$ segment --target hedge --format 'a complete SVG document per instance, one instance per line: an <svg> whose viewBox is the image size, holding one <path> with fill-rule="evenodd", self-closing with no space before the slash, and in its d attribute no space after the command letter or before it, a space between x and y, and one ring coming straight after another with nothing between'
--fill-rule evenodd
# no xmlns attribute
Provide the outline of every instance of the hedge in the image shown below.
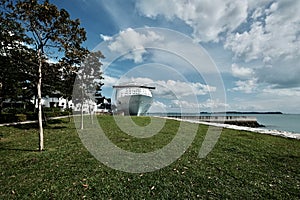
<svg viewBox="0 0 300 200"><path fill-rule="evenodd" d="M32 112L29 112L25 113L17 113L19 114L11 113L1 113L0 116L0 123L7 123L18 122L22 122L28 120L37 120L37 113ZM46 112L44 113L47 119L48 118L62 116L68 116L69 114L69 112L65 111L61 111L57 112L58 111L54 112Z"/></svg>

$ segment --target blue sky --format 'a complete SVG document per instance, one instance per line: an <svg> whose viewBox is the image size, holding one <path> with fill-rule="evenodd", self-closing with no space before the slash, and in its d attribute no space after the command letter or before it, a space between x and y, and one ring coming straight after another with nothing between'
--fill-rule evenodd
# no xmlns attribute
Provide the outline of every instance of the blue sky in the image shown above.
<svg viewBox="0 0 300 200"><path fill-rule="evenodd" d="M64 8L71 14L71 18L80 18L82 27L87 30L87 40L84 44L90 49L101 49L107 58L103 60L105 77L104 82L103 94L109 98L112 94L111 86L124 81L129 81L152 84L156 86L152 111L174 111L179 108L187 112L195 111L196 106L200 111L234 110L241 111L281 111L287 113L300 113L300 14L300 1L290 0L247 0L243 1L223 0L114 0L107 1L100 0L49 0L60 8ZM109 59L117 55L114 60Z"/></svg>

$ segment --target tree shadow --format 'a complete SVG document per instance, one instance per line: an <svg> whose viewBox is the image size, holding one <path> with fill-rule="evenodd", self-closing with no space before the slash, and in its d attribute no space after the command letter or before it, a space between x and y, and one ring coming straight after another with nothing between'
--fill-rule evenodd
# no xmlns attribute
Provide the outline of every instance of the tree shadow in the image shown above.
<svg viewBox="0 0 300 200"><path fill-rule="evenodd" d="M61 119L49 119L51 120L47 120L47 122L43 122L43 125L44 129L58 129L69 128L66 126L62 124L65 124L70 122L66 122ZM16 128L24 130L34 129L38 129L39 127L38 123L36 122L32 123L22 124L12 125Z"/></svg>
<svg viewBox="0 0 300 200"><path fill-rule="evenodd" d="M27 124L20 124L14 125L15 128L22 129L27 129L25 130L33 129L37 129L38 127L38 123L29 123Z"/></svg>
<svg viewBox="0 0 300 200"><path fill-rule="evenodd" d="M63 120L61 119L49 119L48 121L47 119L47 124L58 124L67 123Z"/></svg>
<svg viewBox="0 0 300 200"><path fill-rule="evenodd" d="M7 151L11 151L26 152L41 152L43 151L39 151L38 149L29 149L15 148L11 148L7 147L9 148L1 147L0 146L0 151L4 150Z"/></svg>

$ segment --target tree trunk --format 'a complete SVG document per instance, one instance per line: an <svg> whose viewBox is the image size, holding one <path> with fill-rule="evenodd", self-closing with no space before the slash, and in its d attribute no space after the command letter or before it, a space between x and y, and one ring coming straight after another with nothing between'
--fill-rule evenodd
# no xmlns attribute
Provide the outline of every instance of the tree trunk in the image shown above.
<svg viewBox="0 0 300 200"><path fill-rule="evenodd" d="M34 102L33 113L37 113L36 112L37 98L37 97L36 93L35 95L34 93Z"/></svg>
<svg viewBox="0 0 300 200"><path fill-rule="evenodd" d="M91 123L91 124L95 123L93 121L93 113L92 112L93 110L91 106L92 106L91 103L91 102L88 103L89 109L89 111Z"/></svg>
<svg viewBox="0 0 300 200"><path fill-rule="evenodd" d="M1 99L0 102L0 114L2 114L3 105L3 101L5 100Z"/></svg>
<svg viewBox="0 0 300 200"><path fill-rule="evenodd" d="M66 97L66 108L68 112L68 122L71 122L70 107L69 106L69 99L70 98Z"/></svg>
<svg viewBox="0 0 300 200"><path fill-rule="evenodd" d="M38 59L39 61L38 76L37 90L38 94L38 115L39 133L39 151L42 151L44 148L44 143L43 138L44 140L43 134L43 130L42 113L42 95L41 91L42 77L42 56L41 51L42 50L38 49Z"/></svg>
<svg viewBox="0 0 300 200"><path fill-rule="evenodd" d="M84 130L82 129L84 129L83 126L84 122L83 121L83 100L81 103L81 125L80 129Z"/></svg>
<svg viewBox="0 0 300 200"><path fill-rule="evenodd" d="M79 127L83 130L84 129L83 126L84 125L83 118L83 109L84 99L83 101L84 91L83 86L82 84L81 93L81 127Z"/></svg>

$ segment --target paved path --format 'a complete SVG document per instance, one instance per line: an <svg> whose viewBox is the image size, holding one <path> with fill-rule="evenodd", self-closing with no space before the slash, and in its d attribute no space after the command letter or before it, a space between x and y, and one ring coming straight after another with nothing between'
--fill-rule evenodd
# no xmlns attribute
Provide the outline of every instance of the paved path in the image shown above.
<svg viewBox="0 0 300 200"><path fill-rule="evenodd" d="M32 121L17 122L7 123L0 124L0 127L5 126L11 126L24 124L37 123L38 123L38 120L34 120ZM69 116L61 116L57 117L53 117L46 119L48 120L55 119L59 119L66 118Z"/></svg>

